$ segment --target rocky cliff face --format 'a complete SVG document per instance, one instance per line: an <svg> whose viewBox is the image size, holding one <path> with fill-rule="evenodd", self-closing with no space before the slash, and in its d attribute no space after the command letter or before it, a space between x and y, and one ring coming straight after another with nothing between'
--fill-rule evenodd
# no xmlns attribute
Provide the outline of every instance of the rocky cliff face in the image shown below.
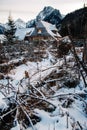
<svg viewBox="0 0 87 130"><path fill-rule="evenodd" d="M63 18L59 10L55 9L54 9L51 13L50 15L46 16L43 20L56 25L57 28Z"/></svg>
<svg viewBox="0 0 87 130"><path fill-rule="evenodd" d="M41 11L40 12L36 17L36 20L39 19L43 20L44 19L50 15L54 10L55 9L50 6L46 6L48 7L43 7L45 8Z"/></svg>

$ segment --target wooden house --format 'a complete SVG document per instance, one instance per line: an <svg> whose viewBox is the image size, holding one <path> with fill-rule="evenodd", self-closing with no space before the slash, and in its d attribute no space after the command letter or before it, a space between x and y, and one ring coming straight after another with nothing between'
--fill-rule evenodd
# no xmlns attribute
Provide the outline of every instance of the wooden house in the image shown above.
<svg viewBox="0 0 87 130"><path fill-rule="evenodd" d="M36 22L34 29L32 32L33 33L26 33L25 40L31 41L34 40L47 39L52 39L59 40L57 39L61 38L61 36L58 32L57 27L56 29L55 25L53 25L47 22L43 21L41 21L40 20Z"/></svg>

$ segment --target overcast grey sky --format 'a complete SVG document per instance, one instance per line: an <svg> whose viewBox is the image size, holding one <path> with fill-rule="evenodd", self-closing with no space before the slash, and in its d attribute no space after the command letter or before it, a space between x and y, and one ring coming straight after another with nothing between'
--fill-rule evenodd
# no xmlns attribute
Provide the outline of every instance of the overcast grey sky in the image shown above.
<svg viewBox="0 0 87 130"><path fill-rule="evenodd" d="M14 20L18 18L22 18L25 21L31 20L31 19L35 18L38 13L46 6L52 6L54 8L59 9L62 14L66 14L80 8L82 8L84 3L87 3L87 0L0 0L0 22L6 23L5 22L7 21L9 13L10 10L12 15L12 16Z"/></svg>

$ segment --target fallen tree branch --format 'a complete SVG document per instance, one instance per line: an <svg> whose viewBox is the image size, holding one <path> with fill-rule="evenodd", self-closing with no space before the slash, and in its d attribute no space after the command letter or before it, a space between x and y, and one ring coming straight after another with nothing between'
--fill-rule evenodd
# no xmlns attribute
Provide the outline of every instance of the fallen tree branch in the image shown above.
<svg viewBox="0 0 87 130"><path fill-rule="evenodd" d="M39 90L33 85L30 86L37 91L44 99L46 98L43 93Z"/></svg>
<svg viewBox="0 0 87 130"><path fill-rule="evenodd" d="M51 105L55 108L57 107L46 99L38 97L33 97L35 96L27 95L32 98L41 100Z"/></svg>
<svg viewBox="0 0 87 130"><path fill-rule="evenodd" d="M87 93L69 93L67 94L61 94L55 95L51 97L48 97L48 100L50 98L54 98L63 96L67 96L72 95L78 97L85 103L85 104L87 108L87 102L81 97L80 96L81 94L84 95L82 94L87 95Z"/></svg>
<svg viewBox="0 0 87 130"><path fill-rule="evenodd" d="M32 128L32 130L35 130L34 126L31 120L28 112L26 111L28 110L24 110L24 109L21 104L21 103L16 100L15 100L20 107L23 112L26 116L30 123Z"/></svg>

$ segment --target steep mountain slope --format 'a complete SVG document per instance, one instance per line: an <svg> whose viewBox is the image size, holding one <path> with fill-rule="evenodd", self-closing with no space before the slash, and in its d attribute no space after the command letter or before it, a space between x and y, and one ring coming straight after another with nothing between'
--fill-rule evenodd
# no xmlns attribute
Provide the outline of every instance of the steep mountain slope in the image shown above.
<svg viewBox="0 0 87 130"><path fill-rule="evenodd" d="M33 19L31 20L26 23L26 27L29 28L36 26L35 25L35 21L37 20Z"/></svg>
<svg viewBox="0 0 87 130"><path fill-rule="evenodd" d="M71 34L74 38L82 38L87 37L87 7L80 9L75 11L71 13L66 15L66 17L62 20L60 34L61 32L62 37L63 36Z"/></svg>
<svg viewBox="0 0 87 130"><path fill-rule="evenodd" d="M61 21L62 20L62 16L59 10L55 9L54 9L50 15L46 16L43 20L56 25L58 28L58 25Z"/></svg>
<svg viewBox="0 0 87 130"><path fill-rule="evenodd" d="M36 17L36 19L32 20L27 22L27 27L33 27L35 23L35 21L39 20L38 19L49 22L50 23L55 24L57 27L58 25L61 21L63 18L59 10L55 9L50 6L46 6L48 7L43 7L45 8L41 11L40 12Z"/></svg>

